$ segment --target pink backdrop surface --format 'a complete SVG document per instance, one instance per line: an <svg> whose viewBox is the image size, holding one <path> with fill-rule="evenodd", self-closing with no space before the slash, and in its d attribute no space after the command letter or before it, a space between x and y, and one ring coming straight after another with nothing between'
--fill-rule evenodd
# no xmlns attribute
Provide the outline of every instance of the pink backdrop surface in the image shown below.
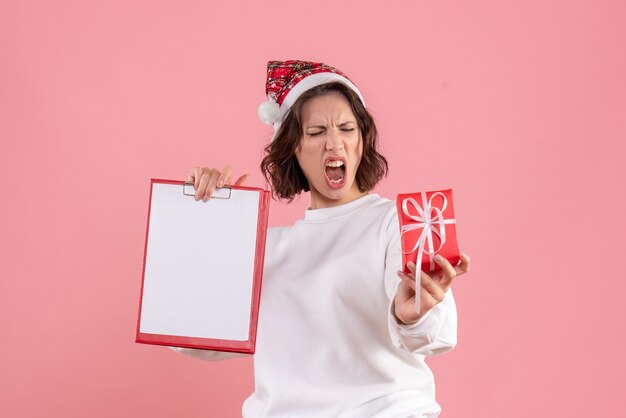
<svg viewBox="0 0 626 418"><path fill-rule="evenodd" d="M360 87L377 122L383 151L391 163L390 175L375 191L390 198L401 192L454 188L460 245L472 258L473 270L454 284L459 313L459 344L452 352L430 359L444 417L561 417L624 416L626 287L623 273L626 201L624 190L626 145L626 3L619 1L445 1L365 2L361 1L271 2L75 1L1 1L0 6L0 215L0 415L8 417L62 416L67 417L236 417L254 385L251 358L211 363L184 357L161 347L134 343L141 276L150 178L184 179L191 166L235 166L235 174L252 173L248 186L264 186L257 166L272 129L258 122L255 109L263 99L266 60L301 59L325 62L346 72ZM272 202L270 225L288 224L302 216L308 196L290 205Z"/></svg>

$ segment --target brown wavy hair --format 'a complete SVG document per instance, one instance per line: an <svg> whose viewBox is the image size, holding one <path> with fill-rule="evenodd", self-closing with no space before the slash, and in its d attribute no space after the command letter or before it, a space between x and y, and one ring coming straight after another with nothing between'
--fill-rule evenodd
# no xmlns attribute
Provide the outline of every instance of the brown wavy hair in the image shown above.
<svg viewBox="0 0 626 418"><path fill-rule="evenodd" d="M261 163L260 168L265 178L273 187L273 195L291 202L296 195L310 190L309 184L294 154L304 134L301 119L302 108L306 102L314 98L334 92L340 93L347 99L356 118L363 140L363 149L360 163L358 167L355 179L360 192L366 192L372 190L376 185L388 172L388 163L384 156L377 151L377 144L378 134L373 118L363 105L357 94L350 88L342 82L330 82L312 88L301 94L289 110L273 141L264 148L265 156Z"/></svg>

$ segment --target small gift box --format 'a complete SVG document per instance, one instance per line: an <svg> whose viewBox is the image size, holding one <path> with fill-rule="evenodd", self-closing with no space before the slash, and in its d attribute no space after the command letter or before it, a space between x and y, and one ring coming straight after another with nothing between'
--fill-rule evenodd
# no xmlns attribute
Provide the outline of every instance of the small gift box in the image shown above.
<svg viewBox="0 0 626 418"><path fill-rule="evenodd" d="M452 189L447 190L404 194L397 195L397 207L400 226L402 253L402 268L405 273L410 273L407 264L411 260L425 272L433 272L441 269L434 259L435 255L439 254L445 258L454 266L459 261L460 257L457 244L455 222L452 197Z"/></svg>

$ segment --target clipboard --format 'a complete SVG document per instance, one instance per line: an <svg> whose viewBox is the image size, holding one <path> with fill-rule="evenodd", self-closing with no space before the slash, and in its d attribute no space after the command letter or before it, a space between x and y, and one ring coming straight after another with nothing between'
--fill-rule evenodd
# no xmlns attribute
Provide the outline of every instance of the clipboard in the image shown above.
<svg viewBox="0 0 626 418"><path fill-rule="evenodd" d="M266 240L270 192L264 189L238 186L217 189L209 201L195 200L193 184L173 180L151 179L139 309L135 342L141 343L254 354Z"/></svg>

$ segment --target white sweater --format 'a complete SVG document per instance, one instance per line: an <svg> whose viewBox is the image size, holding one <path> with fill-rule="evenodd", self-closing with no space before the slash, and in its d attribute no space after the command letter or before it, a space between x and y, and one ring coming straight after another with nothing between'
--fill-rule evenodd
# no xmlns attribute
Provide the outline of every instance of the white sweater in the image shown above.
<svg viewBox="0 0 626 418"><path fill-rule="evenodd" d="M425 355L436 355L452 349L456 345L457 315L451 289L446 294L444 300L429 311L417 324L406 326L395 321L392 303L400 280L395 271L402 268L398 220L394 201L369 194L349 203L335 207L305 211L305 217L291 226L270 228L268 232L254 364L255 376L255 392L243 403L243 417L340 417L344 418L437 417L441 409L436 401L433 374L424 361ZM208 361L235 357L239 354L180 348L176 350Z"/></svg>

